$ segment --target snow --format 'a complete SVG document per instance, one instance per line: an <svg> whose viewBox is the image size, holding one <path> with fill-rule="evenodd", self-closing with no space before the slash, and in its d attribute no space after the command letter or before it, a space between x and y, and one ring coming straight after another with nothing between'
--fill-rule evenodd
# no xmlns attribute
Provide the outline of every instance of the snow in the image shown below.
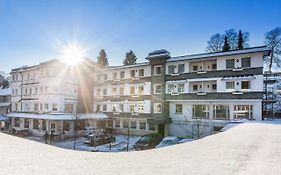
<svg viewBox="0 0 281 175"><path fill-rule="evenodd" d="M225 132L206 137L202 139L159 149L143 151L113 153L85 152L63 149L32 141L0 133L0 158L0 168L1 174L29 174L45 174L43 175L64 174L70 175L79 174L97 174L101 175L106 174L119 174L126 175L137 174L141 175L158 174L189 174L202 175L207 174L248 175L281 174L281 125L258 123L243 123Z"/></svg>
<svg viewBox="0 0 281 175"><path fill-rule="evenodd" d="M12 93L11 88L8 88L2 89L2 85L0 88L0 96L10 96Z"/></svg>

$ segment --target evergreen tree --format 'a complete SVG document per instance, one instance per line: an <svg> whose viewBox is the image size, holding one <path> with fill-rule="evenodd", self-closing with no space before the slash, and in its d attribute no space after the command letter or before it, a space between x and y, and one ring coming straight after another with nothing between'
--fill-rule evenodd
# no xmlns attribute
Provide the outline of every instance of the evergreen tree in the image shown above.
<svg viewBox="0 0 281 175"><path fill-rule="evenodd" d="M245 43L242 32L243 31L239 30L237 42L237 49L242 50L240 49L244 49L244 41Z"/></svg>
<svg viewBox="0 0 281 175"><path fill-rule="evenodd" d="M123 61L123 65L129 65L136 64L136 62L137 58L135 54L131 49L130 51L126 53L125 59Z"/></svg>
<svg viewBox="0 0 281 175"><path fill-rule="evenodd" d="M104 49L101 49L99 53L99 56L97 57L98 63L99 65L105 67L103 66L108 66L109 65L107 56Z"/></svg>
<svg viewBox="0 0 281 175"><path fill-rule="evenodd" d="M230 49L230 45L229 45L227 36L225 36L224 39L223 51L229 51Z"/></svg>

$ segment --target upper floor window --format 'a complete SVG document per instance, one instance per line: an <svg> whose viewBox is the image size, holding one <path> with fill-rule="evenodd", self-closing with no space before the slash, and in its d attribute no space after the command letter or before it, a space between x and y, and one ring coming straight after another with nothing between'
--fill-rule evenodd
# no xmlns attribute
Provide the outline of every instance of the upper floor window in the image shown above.
<svg viewBox="0 0 281 175"><path fill-rule="evenodd" d="M162 92L162 85L160 84L155 84L154 87L154 94L161 94Z"/></svg>
<svg viewBox="0 0 281 175"><path fill-rule="evenodd" d="M117 72L113 72L113 79L117 79Z"/></svg>
<svg viewBox="0 0 281 175"><path fill-rule="evenodd" d="M198 85L196 84L195 83L192 87L192 91L197 91L198 89Z"/></svg>
<svg viewBox="0 0 281 175"><path fill-rule="evenodd" d="M130 94L135 94L135 87L130 87Z"/></svg>
<svg viewBox="0 0 281 175"><path fill-rule="evenodd" d="M139 69L139 77L143 77L144 75L144 69Z"/></svg>
<svg viewBox="0 0 281 175"><path fill-rule="evenodd" d="M213 84L212 85L212 90L216 90L217 88L217 84L215 83Z"/></svg>
<svg viewBox="0 0 281 175"><path fill-rule="evenodd" d="M117 88L112 88L112 95L117 95Z"/></svg>
<svg viewBox="0 0 281 175"><path fill-rule="evenodd" d="M107 94L107 89L105 89L107 88L103 89L103 95L106 96Z"/></svg>
<svg viewBox="0 0 281 175"><path fill-rule="evenodd" d="M183 110L183 105L181 104L176 104L176 114L182 114Z"/></svg>
<svg viewBox="0 0 281 175"><path fill-rule="evenodd" d="M178 86L178 91L179 93L183 93L184 91L184 84L182 83L183 84L178 84L178 85L177 88Z"/></svg>
<svg viewBox="0 0 281 175"><path fill-rule="evenodd" d="M169 65L168 68L168 74L173 74L174 72L174 65Z"/></svg>
<svg viewBox="0 0 281 175"><path fill-rule="evenodd" d="M244 68L251 67L251 61L250 57L245 57L247 58L242 58L241 61L241 67Z"/></svg>
<svg viewBox="0 0 281 175"><path fill-rule="evenodd" d="M217 64L212 64L212 70L216 70L217 68Z"/></svg>
<svg viewBox="0 0 281 175"><path fill-rule="evenodd" d="M104 80L107 80L107 74L104 74Z"/></svg>
<svg viewBox="0 0 281 175"><path fill-rule="evenodd" d="M154 66L154 75L161 75L162 73L162 66L160 65L158 66Z"/></svg>
<svg viewBox="0 0 281 175"><path fill-rule="evenodd" d="M197 65L193 65L192 70L193 71L195 72L198 71L198 66Z"/></svg>
<svg viewBox="0 0 281 175"><path fill-rule="evenodd" d="M120 92L119 91L120 95L124 95L124 88L122 87L121 86L119 90Z"/></svg>
<svg viewBox="0 0 281 175"><path fill-rule="evenodd" d="M138 111L139 113L143 113L144 111L144 104L138 104Z"/></svg>
<svg viewBox="0 0 281 175"><path fill-rule="evenodd" d="M242 81L241 84L241 89L250 89L250 81Z"/></svg>
<svg viewBox="0 0 281 175"><path fill-rule="evenodd" d="M97 89L97 96L101 96L101 89Z"/></svg>
<svg viewBox="0 0 281 175"><path fill-rule="evenodd" d="M233 69L235 66L234 67L235 61L234 59L229 59L227 60L226 61L226 69Z"/></svg>
<svg viewBox="0 0 281 175"><path fill-rule="evenodd" d="M185 65L183 64L179 64L178 67L178 73L184 73L185 71Z"/></svg>
<svg viewBox="0 0 281 175"><path fill-rule="evenodd" d="M139 94L144 94L144 87L143 86L139 86L138 88Z"/></svg>
<svg viewBox="0 0 281 175"><path fill-rule="evenodd" d="M135 76L135 70L131 70L130 73L130 75L133 79Z"/></svg>
<svg viewBox="0 0 281 175"><path fill-rule="evenodd" d="M230 81L232 82L226 82L226 89L232 89L230 90L234 89L234 85L235 85L234 81Z"/></svg>
<svg viewBox="0 0 281 175"><path fill-rule="evenodd" d="M103 104L103 111L106 112L107 110L107 105L105 104Z"/></svg>
<svg viewBox="0 0 281 175"><path fill-rule="evenodd" d="M174 85L172 84L168 84L168 93L170 94L174 92Z"/></svg>
<svg viewBox="0 0 281 175"><path fill-rule="evenodd" d="M126 72L122 71L120 73L120 78L124 79L123 78L125 77L125 73Z"/></svg>
<svg viewBox="0 0 281 175"><path fill-rule="evenodd" d="M162 104L160 103L154 103L154 113L162 113Z"/></svg>

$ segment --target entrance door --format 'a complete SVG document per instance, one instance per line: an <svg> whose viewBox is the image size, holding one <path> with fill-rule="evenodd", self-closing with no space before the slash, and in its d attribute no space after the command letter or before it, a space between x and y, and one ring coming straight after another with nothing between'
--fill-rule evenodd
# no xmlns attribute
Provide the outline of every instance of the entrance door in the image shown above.
<svg viewBox="0 0 281 175"><path fill-rule="evenodd" d="M164 129L164 124L159 124L158 127L158 133L164 137L164 132L165 134Z"/></svg>

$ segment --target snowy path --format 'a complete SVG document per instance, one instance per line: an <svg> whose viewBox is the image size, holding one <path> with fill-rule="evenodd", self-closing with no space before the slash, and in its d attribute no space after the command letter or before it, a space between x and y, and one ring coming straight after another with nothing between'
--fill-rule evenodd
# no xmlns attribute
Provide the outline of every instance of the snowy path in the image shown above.
<svg viewBox="0 0 281 175"><path fill-rule="evenodd" d="M0 174L65 174L69 175L74 174L146 174L213 174L220 175L239 174L270 175L281 174L281 125L253 123L240 124L228 131L195 141L155 150L141 151L137 152L105 153L96 153L67 150L3 134L0 134Z"/></svg>

